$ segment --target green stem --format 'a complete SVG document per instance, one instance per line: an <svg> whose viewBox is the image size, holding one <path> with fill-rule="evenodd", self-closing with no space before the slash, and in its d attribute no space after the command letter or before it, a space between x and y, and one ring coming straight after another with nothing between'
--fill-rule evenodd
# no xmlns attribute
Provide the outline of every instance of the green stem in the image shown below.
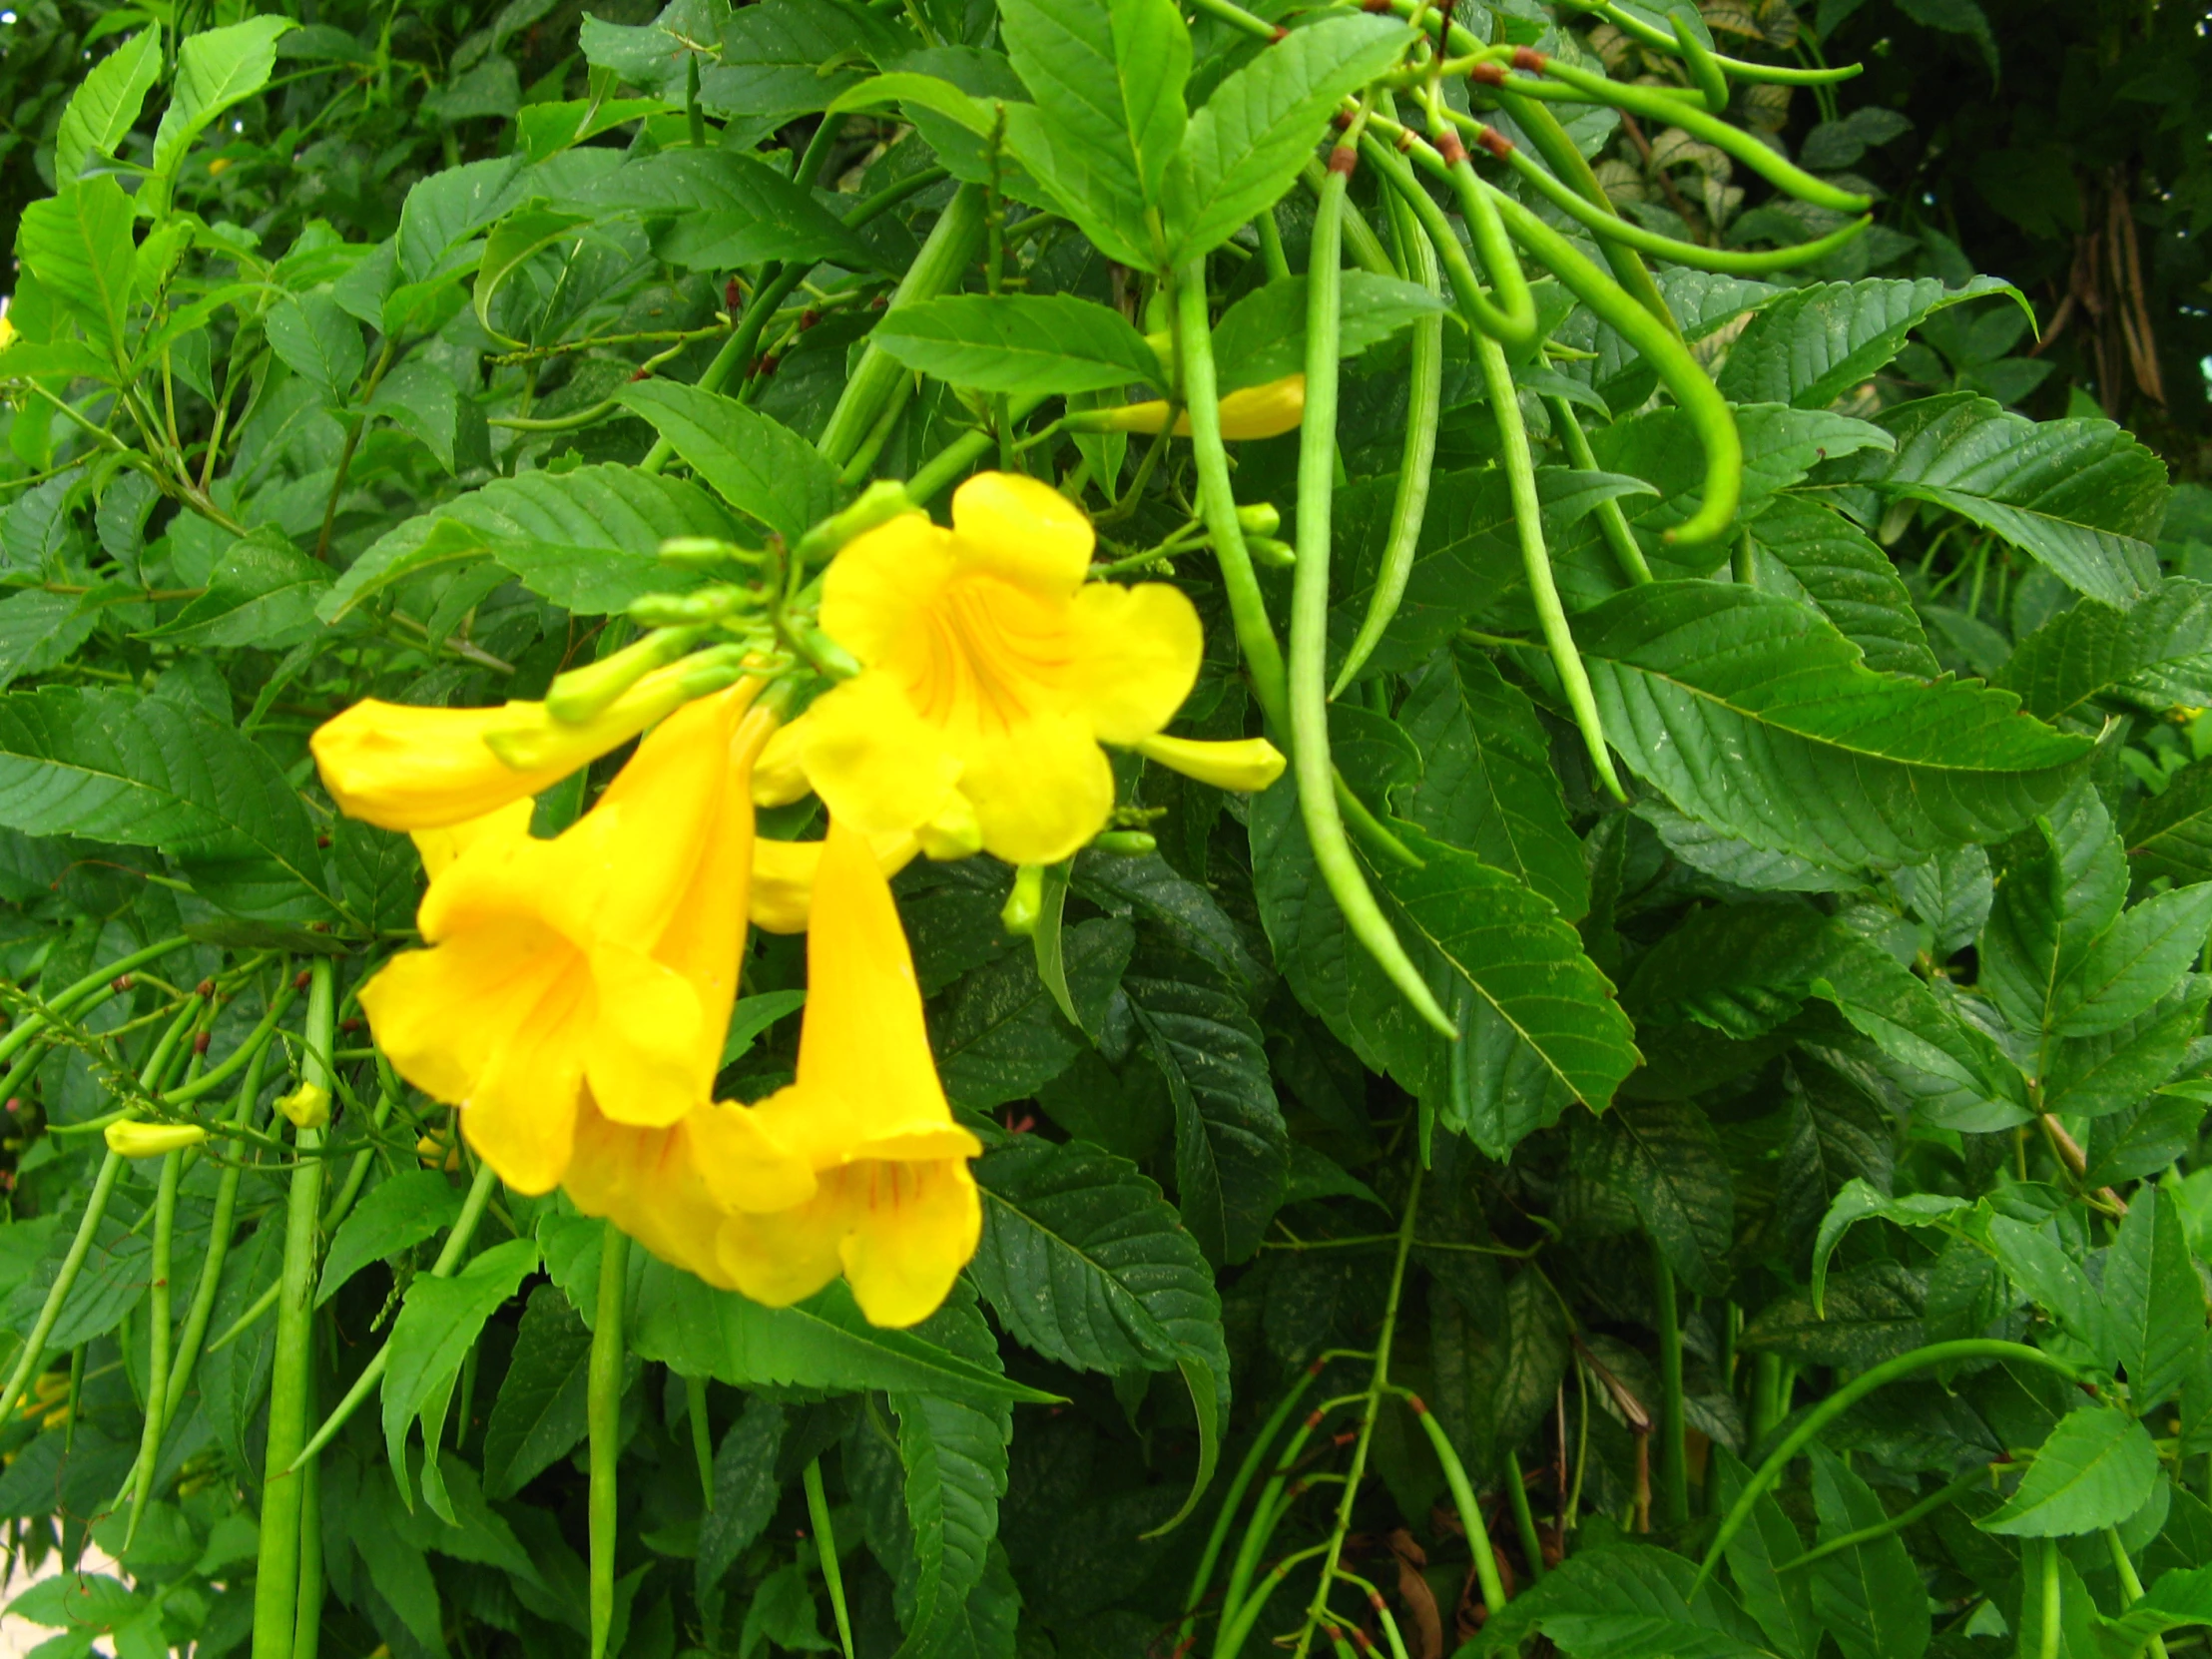
<svg viewBox="0 0 2212 1659"><path fill-rule="evenodd" d="M714 1507L714 1451L708 1413L708 1380L704 1377L684 1376L683 1381L686 1396L686 1411L694 1454L702 1485L703 1507L710 1512Z"/></svg>
<svg viewBox="0 0 2212 1659"><path fill-rule="evenodd" d="M297 1597L292 1659L317 1659L325 1588L319 1482L319 1460L310 1461L300 1470L300 1530ZM306 1377L303 1421L312 1420L319 1392L311 1366ZM427 1453L435 1456L434 1446Z"/></svg>
<svg viewBox="0 0 2212 1659"><path fill-rule="evenodd" d="M1515 1452L1509 1449L1505 1452L1508 1493L1525 1560L1532 1580L1540 1580L1546 1572L1541 1542L1527 1493L1524 1475Z"/></svg>
<svg viewBox="0 0 2212 1659"><path fill-rule="evenodd" d="M1655 579L1639 544L1635 539L1617 499L1610 498L1600 503L1595 512L1601 535L1631 581L1641 586ZM1594 451L1572 405L1565 397L1552 396L1544 400L1573 465L1582 470L1599 471Z"/></svg>
<svg viewBox="0 0 2212 1659"><path fill-rule="evenodd" d="M1903 1511L1880 1522L1836 1537L1774 1567L1775 1574L1795 1571L1827 1557L1906 1529L1988 1479L1988 1468L1974 1469Z"/></svg>
<svg viewBox="0 0 2212 1659"><path fill-rule="evenodd" d="M815 1534L818 1556L837 1628L842 1659L854 1659L854 1644L832 1519L823 1482L819 1459L808 1462L803 1477L811 1524Z"/></svg>
<svg viewBox="0 0 2212 1659"><path fill-rule="evenodd" d="M1188 263L1176 273L1174 302L1180 391L1188 413L1200 506L1221 571L1233 627L1265 719L1281 734L1290 728L1284 659L1267 612L1237 511L1225 445L1220 432L1218 383L1212 351L1204 260Z"/></svg>
<svg viewBox="0 0 2212 1659"><path fill-rule="evenodd" d="M325 1132L318 1127L295 1130L296 1161L291 1172L270 1398L254 1622L253 1659L291 1659L299 1604L305 1478L298 1466L313 1388L313 1301L317 1232L326 1164L320 1153ZM334 1043L334 982L331 960L320 956L312 963L299 1076L302 1084L331 1089L330 1056Z"/></svg>
<svg viewBox="0 0 2212 1659"><path fill-rule="evenodd" d="M1284 279L1291 275L1274 207L1262 211L1255 221L1264 267L1271 281Z"/></svg>
<svg viewBox="0 0 2212 1659"><path fill-rule="evenodd" d="M589 1361L587 1408L590 1472L588 1501L590 1642L592 1659L605 1659L613 1617L618 1515L617 1465L619 1460L624 1347L624 1320L629 1239L610 1221L604 1229L598 1292L598 1306Z"/></svg>
<svg viewBox="0 0 2212 1659"><path fill-rule="evenodd" d="M0 1422L12 1420L26 1384L36 1373L46 1345L96 1235L125 1159L111 1151L105 1155L73 1240L4 1389L0 1389Z"/></svg>
<svg viewBox="0 0 2212 1659"><path fill-rule="evenodd" d="M1244 1457L1224 1497L1186 1594L1186 1615L1177 1636L1176 1651L1185 1651L1193 1636L1198 1610L1236 1515L1271 1446L1322 1369L1318 1363L1305 1370L1270 1414Z"/></svg>
<svg viewBox="0 0 2212 1659"><path fill-rule="evenodd" d="M1335 153L1315 220L1308 273L1306 354L1306 409L1301 429L1297 533L1288 672L1290 731L1301 812L1316 864L1354 935L1410 1003L1448 1038L1457 1031L1380 908L1347 838L1330 749L1326 666L1340 356L1342 276L1341 212L1355 152L1342 146Z"/></svg>
<svg viewBox="0 0 2212 1659"><path fill-rule="evenodd" d="M2040 1590L2040 1635L2038 1659L2058 1659L2063 1647L2062 1632L2063 1595L2057 1541L2048 1537L2036 1540L2042 1556L2039 1582Z"/></svg>
<svg viewBox="0 0 2212 1659"><path fill-rule="evenodd" d="M480 1164L457 1221L429 1272L431 1278L449 1278L456 1271L498 1180L489 1164ZM346 1394L299 1451L291 1466L315 1455L335 1436L355 1409L373 1392L390 1365L391 1353L388 1341L364 1369Z"/></svg>
<svg viewBox="0 0 2212 1659"><path fill-rule="evenodd" d="M139 1455L131 1486L131 1511L125 1539L126 1554L135 1537L153 1487L164 1432L171 1409L168 1396L171 1364L172 1312L172 1273L175 1215L183 1155L181 1148L164 1154L157 1189L149 1291L148 1389Z"/></svg>
<svg viewBox="0 0 2212 1659"><path fill-rule="evenodd" d="M996 442L995 433L986 429L978 429L963 434L914 471L906 483L907 497L917 508L923 506L993 449ZM1008 419L1017 424L1045 400L1042 394L1009 399Z"/></svg>
<svg viewBox="0 0 2212 1659"><path fill-rule="evenodd" d="M890 300L886 312L955 289L983 241L985 192L981 184L963 184L948 203ZM817 448L839 469L852 459L875 424L883 404L908 369L870 340L863 350L823 432Z"/></svg>
<svg viewBox="0 0 2212 1659"><path fill-rule="evenodd" d="M165 1435L185 1394L200 1356L228 1253L243 1165L233 1162L220 1172L212 1217L210 1245L179 1342L174 1365L165 1393ZM257 1107L268 1048L266 1043L254 1056L231 1119L232 1128L250 1128Z"/></svg>
<svg viewBox="0 0 2212 1659"><path fill-rule="evenodd" d="M1366 616L1344 659L1330 693L1331 701L1341 696L1378 646L1403 599L1424 521L1439 423L1443 360L1443 320L1440 315L1422 318L1413 325L1410 341L1407 420L1390 523ZM1440 294L1442 277L1435 248L1401 197L1392 192L1385 199L1413 275L1427 293Z"/></svg>
<svg viewBox="0 0 2212 1659"><path fill-rule="evenodd" d="M1284 1557L1261 1582L1252 1595L1232 1613L1225 1613L1225 1622L1215 1650L1214 1659L1235 1659L1271 1596L1296 1566L1330 1549L1331 1545L1314 1545ZM1319 1594L1325 1598L1331 1575L1325 1572Z"/></svg>
<svg viewBox="0 0 2212 1659"><path fill-rule="evenodd" d="M45 999L48 1009L55 1015L71 1013L87 998L112 986L114 980L194 942L188 935L178 935L104 965ZM0 1061L7 1061L50 1023L41 1013L31 1013L0 1037Z"/></svg>
<svg viewBox="0 0 2212 1659"><path fill-rule="evenodd" d="M1710 1575L1727 1545L1746 1522L1758 1500L1780 1480L1790 1461L1830 1423L1874 1390L1925 1369L1957 1361L1984 1359L2036 1365L2078 1382L2094 1381L2067 1362L2025 1345L1994 1339L1964 1339L1925 1346L1860 1374L1815 1405L1753 1474L1724 1518L1700 1566L1696 1582L1701 1585Z"/></svg>
<svg viewBox="0 0 2212 1659"><path fill-rule="evenodd" d="M1505 1605L1507 1597L1488 1535L1487 1526L1458 1452L1425 1404L1416 1397L1409 1400L1443 1470L1471 1550L1484 1603L1493 1615Z"/></svg>
<svg viewBox="0 0 2212 1659"><path fill-rule="evenodd" d="M1683 1350L1676 1278L1654 1241L1651 1246L1652 1273L1660 1356L1660 1491L1663 1522L1676 1528L1687 1524L1689 1515L1685 1401L1683 1382Z"/></svg>
<svg viewBox="0 0 2212 1659"><path fill-rule="evenodd" d="M1371 133L1362 139L1363 157L1382 174L1395 194L1409 207L1426 232L1450 280L1455 306L1471 331L1520 346L1532 339L1536 320L1532 303L1523 284L1524 314L1493 304L1441 207L1423 190L1406 161L1387 143ZM1440 173L1447 183L1457 184L1448 167ZM1430 157L1436 152L1422 145Z"/></svg>
<svg viewBox="0 0 2212 1659"><path fill-rule="evenodd" d="M1221 1615L1225 1628L1242 1604L1274 1528L1290 1504L1283 1493L1310 1437L1328 1412L1326 1406L1308 1415L1286 1443L1283 1456L1264 1484L1254 1506L1253 1514L1232 1565L1221 1604Z"/></svg>
<svg viewBox="0 0 2212 1659"><path fill-rule="evenodd" d="M2121 1584L2123 1613L2144 1595L2144 1588L2138 1572L2116 1527L2107 1527L2104 1534ZM2161 1635L2152 1635L2144 1649L2145 1659L2168 1659L2168 1650ZM1976 1471L1968 1480L1976 1480L1986 1471Z"/></svg>
<svg viewBox="0 0 2212 1659"><path fill-rule="evenodd" d="M1557 590L1544 540L1532 455L1519 407L1518 392L1501 344L1486 335L1476 335L1474 344L1501 439L1502 459L1522 553L1525 576L1550 655L1599 779L1618 802L1627 798L1614 770L1599 711Z"/></svg>
<svg viewBox="0 0 2212 1659"><path fill-rule="evenodd" d="M1592 209L1625 224L1588 162L1552 111L1540 102L1500 92L1499 105L1535 147L1555 176L1562 180ZM1679 325L1651 274L1635 250L1610 235L1598 238L1600 252L1622 288L1672 332L1679 334Z"/></svg>

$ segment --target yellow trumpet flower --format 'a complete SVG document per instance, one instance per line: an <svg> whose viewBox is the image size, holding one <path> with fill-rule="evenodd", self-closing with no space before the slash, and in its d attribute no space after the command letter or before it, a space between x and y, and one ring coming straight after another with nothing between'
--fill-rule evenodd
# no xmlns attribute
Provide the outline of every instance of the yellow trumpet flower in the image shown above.
<svg viewBox="0 0 2212 1659"><path fill-rule="evenodd" d="M809 935L809 995L795 1083L757 1105L704 1104L666 1130L628 1130L587 1109L581 1120L567 1190L585 1213L606 1216L667 1260L770 1307L803 1301L843 1272L864 1315L877 1326L912 1326L936 1310L980 1239L980 1205L967 1165L981 1145L954 1122L935 1072L910 955L885 877L866 836L834 821L819 854Z"/></svg>
<svg viewBox="0 0 2212 1659"><path fill-rule="evenodd" d="M361 1001L379 1042L402 1075L435 1099L459 1106L463 1134L508 1184L528 1193L548 1192L568 1170L579 1107L587 1085L599 1112L619 1124L665 1127L708 1099L736 989L754 834L748 773L775 720L749 708L759 682L749 681L681 708L652 733L588 815L552 841L529 837L525 815L514 813L468 836L461 851L434 842L444 863L421 904L417 924L430 949L399 955L362 988Z"/></svg>
<svg viewBox="0 0 2212 1659"><path fill-rule="evenodd" d="M769 760L785 769L792 754L837 821L869 834L915 831L973 817L972 837L947 852L980 847L1016 863L1047 863L1069 855L1097 832L1113 809L1113 778L1100 744L1134 745L1164 728L1194 685L1204 641L1190 600L1173 587L1085 581L1095 536L1077 507L1039 481L985 472L956 491L949 532L917 513L904 514L847 543L825 574L822 626L863 665L863 672L816 701Z"/></svg>
<svg viewBox="0 0 2212 1659"><path fill-rule="evenodd" d="M755 844L750 907L751 920L766 931L781 934L803 933L808 927L813 890L823 854L823 841L785 841L761 838ZM921 849L920 839L911 832L901 831L867 837L878 867L886 878L896 875Z"/></svg>
<svg viewBox="0 0 2212 1659"><path fill-rule="evenodd" d="M1161 735L1146 739L1135 747L1146 758L1201 782L1228 791L1256 794L1272 786L1286 770L1286 758L1264 738L1229 741L1191 740Z"/></svg>
<svg viewBox="0 0 2212 1659"><path fill-rule="evenodd" d="M103 1131L105 1143L111 1151L127 1158L139 1159L158 1156L200 1144L208 1139L207 1130L201 1126L188 1124L150 1124L126 1120L110 1124Z"/></svg>
<svg viewBox="0 0 2212 1659"><path fill-rule="evenodd" d="M1219 399L1221 435L1230 441L1271 438L1300 427L1307 393L1304 373L1295 373L1262 385L1241 388ZM1112 408L1086 418L1073 416L1068 424L1143 434L1157 434L1165 424L1169 405L1165 401L1153 400ZM1187 412L1179 413L1174 428L1175 436L1189 437L1191 429Z"/></svg>
<svg viewBox="0 0 2212 1659"><path fill-rule="evenodd" d="M309 743L326 790L345 815L389 830L414 831L460 826L539 793L682 707L692 692L690 667L680 662L649 674L596 717L570 725L554 720L541 702L510 702L495 708L449 709L407 706L366 699L318 728Z"/></svg>

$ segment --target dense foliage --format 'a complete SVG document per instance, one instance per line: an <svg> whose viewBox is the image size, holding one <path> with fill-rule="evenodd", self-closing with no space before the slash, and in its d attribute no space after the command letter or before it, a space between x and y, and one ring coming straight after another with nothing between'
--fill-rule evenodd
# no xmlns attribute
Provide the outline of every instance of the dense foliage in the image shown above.
<svg viewBox="0 0 2212 1659"><path fill-rule="evenodd" d="M0 362L0 1093L11 1116L0 1260L0 1501L15 1562L67 1566L16 1603L58 1654L842 1653L874 1659L1168 1659L1257 1649L1873 1659L2177 1651L2212 1621L2211 1174L2193 1167L2212 1086L2212 501L2109 415L2195 459L2201 46L2173 7L2079 7L2018 39L1967 0L1630 6L1172 7L1167 0L678 0L656 18L551 6L84 9L36 0L3 26L17 276ZM1056 864L917 858L894 881L943 1086L983 1152L983 1243L944 1307L909 1330L871 1326L843 1285L773 1310L619 1245L566 1196L507 1189L373 1041L359 988L415 935L418 849L335 809L307 739L360 699L452 708L531 700L789 556L774 620L809 688L852 667L786 599L884 494L936 511L981 466L1049 480L1096 524L1098 575L1174 582L1204 619L1207 658L1177 736L1276 739L1298 770L1247 796L1117 751L1113 829ZM802 937L754 934L716 1093L754 1102L793 1080L809 974ZM1956 82L2001 73L2080 88L2057 122L2005 132ZM538 797L538 834L576 823L619 753ZM760 814L779 839L821 835L810 799Z"/></svg>

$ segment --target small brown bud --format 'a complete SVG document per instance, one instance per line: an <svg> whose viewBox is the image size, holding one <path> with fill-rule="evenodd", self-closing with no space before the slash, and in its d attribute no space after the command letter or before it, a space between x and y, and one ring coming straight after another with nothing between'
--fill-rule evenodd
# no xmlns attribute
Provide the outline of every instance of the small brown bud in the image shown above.
<svg viewBox="0 0 2212 1659"><path fill-rule="evenodd" d="M130 991L136 983L133 975L126 973L112 980L110 986L111 990L119 994Z"/></svg>
<svg viewBox="0 0 2212 1659"><path fill-rule="evenodd" d="M328 833L316 832L315 841L318 848L327 849L332 843L332 838Z"/></svg>
<svg viewBox="0 0 2212 1659"><path fill-rule="evenodd" d="M1506 76L1504 66L1494 62L1483 62L1473 67L1468 74L1468 80L1472 83L1494 88L1503 86Z"/></svg>
<svg viewBox="0 0 2212 1659"><path fill-rule="evenodd" d="M292 987L295 992L303 992L308 989L311 982L311 970L302 969L295 976Z"/></svg>
<svg viewBox="0 0 2212 1659"><path fill-rule="evenodd" d="M801 331L809 330L821 322L821 313L819 309L810 307L802 311L799 323Z"/></svg>
<svg viewBox="0 0 2212 1659"><path fill-rule="evenodd" d="M1477 130L1477 142L1488 154L1501 161L1507 158L1515 148L1512 142L1494 128L1484 125Z"/></svg>
<svg viewBox="0 0 2212 1659"><path fill-rule="evenodd" d="M727 280L724 294L726 310L734 315L740 309L743 296L738 278L734 276Z"/></svg>
<svg viewBox="0 0 2212 1659"><path fill-rule="evenodd" d="M1546 55L1529 47L1521 46L1514 49L1511 62L1514 69L1540 74L1545 71L1548 61Z"/></svg>
<svg viewBox="0 0 2212 1659"><path fill-rule="evenodd" d="M193 1041L193 1048L195 1053L203 1056L208 1053L211 1042L211 1033L207 1031L202 1031L195 1034Z"/></svg>
<svg viewBox="0 0 2212 1659"><path fill-rule="evenodd" d="M1338 145L1332 148L1328 164L1329 171L1350 178L1356 170L1358 161L1358 153L1354 148L1344 145Z"/></svg>

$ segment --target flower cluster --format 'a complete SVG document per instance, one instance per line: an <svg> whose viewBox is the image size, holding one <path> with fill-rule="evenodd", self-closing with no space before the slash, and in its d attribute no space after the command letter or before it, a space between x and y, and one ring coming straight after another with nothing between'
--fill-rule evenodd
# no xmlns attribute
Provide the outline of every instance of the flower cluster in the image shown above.
<svg viewBox="0 0 2212 1659"><path fill-rule="evenodd" d="M860 668L780 727L785 682L763 697L765 670L699 697L683 662L655 670L588 719L564 724L539 703L460 711L360 703L318 731L312 749L331 796L347 814L413 834L431 880L417 916L424 949L398 954L361 989L361 1003L392 1065L425 1094L457 1107L467 1143L517 1190L568 1196L702 1279L774 1306L807 1298L842 1272L871 1322L907 1326L933 1312L976 1247L981 1212L967 1163L981 1147L954 1119L933 1067L917 983L887 877L918 851L957 857L982 849L1028 865L1069 857L1111 822L1115 787L1100 743L1122 745L1227 788L1265 788L1284 763L1264 741L1206 745L1160 735L1195 683L1202 644L1196 612L1175 588L1088 581L1092 530L1073 505L1034 480L985 473L957 492L950 531L908 512L850 541L825 574L819 624ZM775 931L808 930L809 993L795 1082L756 1104L716 1102L712 1091L741 975L747 918ZM532 795L643 731L636 753L585 815L551 838L531 834ZM757 840L754 804L798 799L812 789L830 810L824 840Z"/></svg>

